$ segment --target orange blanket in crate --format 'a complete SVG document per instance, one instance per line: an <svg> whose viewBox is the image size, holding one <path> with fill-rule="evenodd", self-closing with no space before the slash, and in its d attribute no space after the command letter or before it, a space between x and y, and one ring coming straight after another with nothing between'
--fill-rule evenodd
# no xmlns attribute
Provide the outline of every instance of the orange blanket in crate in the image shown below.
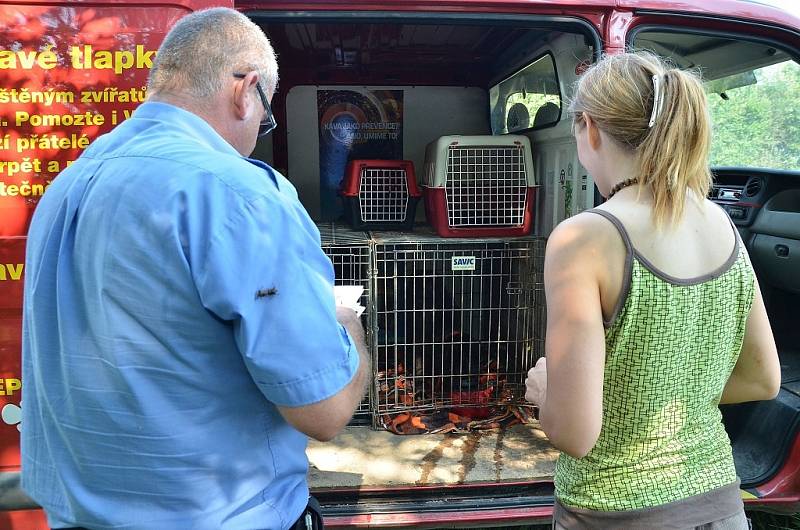
<svg viewBox="0 0 800 530"><path fill-rule="evenodd" d="M380 416L380 423L382 427L396 434L414 434L461 433L473 431L499 428L521 423L528 423L534 418L532 407L513 405L489 406L490 412L488 417L481 419L474 419L469 416L463 416L445 409L421 412L409 411L392 414L385 414Z"/></svg>
<svg viewBox="0 0 800 530"><path fill-rule="evenodd" d="M491 367L479 379L479 389L462 392L450 392L449 403L436 410L416 411L406 411L379 415L379 424L384 428L396 434L427 434L455 432L460 433L478 430L493 429L520 423L529 423L533 418L533 407L513 404L513 395L501 392L500 404L488 404L496 385L502 385L503 381L498 380L496 367ZM380 397L409 406L417 404L417 393L413 387L411 379L406 379L403 364L398 364L397 368L378 373L378 378L381 382L379 390Z"/></svg>

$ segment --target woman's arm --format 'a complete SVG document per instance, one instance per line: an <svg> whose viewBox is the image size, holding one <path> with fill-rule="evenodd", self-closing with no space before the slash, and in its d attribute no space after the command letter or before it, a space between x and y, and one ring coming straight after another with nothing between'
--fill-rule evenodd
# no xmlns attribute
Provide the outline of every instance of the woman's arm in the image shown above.
<svg viewBox="0 0 800 530"><path fill-rule="evenodd" d="M720 403L727 404L751 401L773 399L779 392L781 375L779 359L775 342L759 286L756 279L754 299L747 319L743 344L737 362L723 391Z"/></svg>
<svg viewBox="0 0 800 530"><path fill-rule="evenodd" d="M547 382L543 401L540 405L540 419L542 427L553 445L573 457L580 458L586 455L596 443L602 426L602 393L605 357L605 343L598 271L603 268L607 257L599 224L603 220L586 217L592 214L575 217L559 225L550 236L546 251L544 277L547 304L546 367Z"/></svg>

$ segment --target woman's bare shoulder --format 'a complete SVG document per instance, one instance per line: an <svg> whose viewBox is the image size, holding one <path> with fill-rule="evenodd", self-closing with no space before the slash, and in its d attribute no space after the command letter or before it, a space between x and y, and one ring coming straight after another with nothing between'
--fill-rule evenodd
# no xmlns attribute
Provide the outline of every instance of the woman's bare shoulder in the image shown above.
<svg viewBox="0 0 800 530"><path fill-rule="evenodd" d="M575 250L603 247L615 241L620 239L619 231L609 219L599 214L588 211L584 211L562 221L553 231L548 240L548 247L551 243L559 247L579 247Z"/></svg>
<svg viewBox="0 0 800 530"><path fill-rule="evenodd" d="M619 231L610 220L600 215L586 211L571 217L560 223L553 231L548 239L546 251L548 258L554 259L566 266L574 265L583 267L590 263L594 266L604 267L610 259L616 261L617 254L624 256L626 247Z"/></svg>

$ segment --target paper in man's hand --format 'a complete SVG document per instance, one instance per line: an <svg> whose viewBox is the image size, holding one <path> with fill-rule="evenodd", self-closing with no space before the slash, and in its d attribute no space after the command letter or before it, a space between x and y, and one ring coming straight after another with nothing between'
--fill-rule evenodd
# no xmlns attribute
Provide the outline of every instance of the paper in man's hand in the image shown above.
<svg viewBox="0 0 800 530"><path fill-rule="evenodd" d="M347 307L354 310L359 318L364 311L366 307L360 305L359 301L364 291L364 287L359 285L336 285L334 288L334 293L336 305Z"/></svg>

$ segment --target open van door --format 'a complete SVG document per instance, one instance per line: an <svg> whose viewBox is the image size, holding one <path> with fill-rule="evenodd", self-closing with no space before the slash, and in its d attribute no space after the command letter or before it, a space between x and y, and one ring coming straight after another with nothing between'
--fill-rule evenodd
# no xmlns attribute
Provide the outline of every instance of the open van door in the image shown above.
<svg viewBox="0 0 800 530"><path fill-rule="evenodd" d="M65 1L0 4L0 175L0 528L46 528L45 515L19 490L21 396L23 386L20 357L25 238L32 214L44 191L60 171L71 163L91 141L125 119L146 96L147 76L157 49L166 33L177 20L189 12L210 7L233 7L233 0L178 0L169 3L151 0L124 2L101 0L89 4Z"/></svg>
<svg viewBox="0 0 800 530"><path fill-rule="evenodd" d="M796 110L800 104L800 38L796 18L762 5L742 5L736 16L664 12L655 2L620 2L633 10L625 40L630 48L653 51L681 67L698 69L703 77L714 127L710 156L714 183L709 198L728 212L748 251L760 283L778 348L782 372L781 391L775 400L722 406L723 418L732 444L735 463L748 509L766 509L795 512L800 508L800 387L800 331L797 326L797 307L800 302L800 115Z"/></svg>

